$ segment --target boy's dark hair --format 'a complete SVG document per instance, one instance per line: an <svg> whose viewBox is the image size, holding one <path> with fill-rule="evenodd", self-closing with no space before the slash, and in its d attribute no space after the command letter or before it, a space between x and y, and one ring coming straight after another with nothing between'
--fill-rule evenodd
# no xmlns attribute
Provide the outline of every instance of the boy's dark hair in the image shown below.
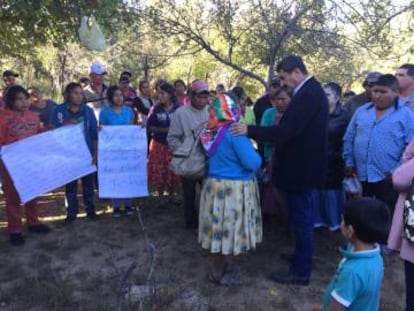
<svg viewBox="0 0 414 311"><path fill-rule="evenodd" d="M345 225L352 225L356 237L363 242L368 243L378 243L385 244L387 240L390 227L390 221L391 219L389 210L386 204L378 200L370 198L360 198L362 199L349 200L344 207L343 216Z"/></svg>
<svg viewBox="0 0 414 311"><path fill-rule="evenodd" d="M73 82L69 82L71 83L67 84L63 93L63 96L66 103L69 99L69 96L71 92L75 89L79 87L82 88L81 84L79 83Z"/></svg>
<svg viewBox="0 0 414 311"><path fill-rule="evenodd" d="M231 91L237 98L237 99L241 99L245 94L246 96L246 94L243 88L238 86L234 87Z"/></svg>
<svg viewBox="0 0 414 311"><path fill-rule="evenodd" d="M399 90L399 83L397 79L394 75L390 74L383 74L385 75L381 75L375 83L374 86L382 86L391 88L394 91L398 92Z"/></svg>
<svg viewBox="0 0 414 311"><path fill-rule="evenodd" d="M414 64L412 64L406 63L408 64L404 64L399 67L399 69L406 69L407 71L407 75L412 76L414 76Z"/></svg>
<svg viewBox="0 0 414 311"><path fill-rule="evenodd" d="M113 100L114 95L116 90L120 90L118 86L117 85L113 85L109 87L108 87L106 95L107 95L107 100L109 101L110 105L113 105L114 101Z"/></svg>
<svg viewBox="0 0 414 311"><path fill-rule="evenodd" d="M14 85L7 88L7 90L4 95L5 99L5 103L6 107L12 110L14 109L13 105L18 95L22 93L22 94L26 95L27 100L30 96L27 90L23 87L18 85Z"/></svg>
<svg viewBox="0 0 414 311"><path fill-rule="evenodd" d="M294 55L290 55L283 58L277 65L277 69L276 67L277 72L283 71L288 73L292 73L296 68L300 70L302 73L306 74L308 73L305 65L301 57Z"/></svg>
<svg viewBox="0 0 414 311"><path fill-rule="evenodd" d="M340 98L342 95L342 87L338 84L334 82L329 82L324 85L324 88L328 88L334 92L336 96Z"/></svg>
<svg viewBox="0 0 414 311"><path fill-rule="evenodd" d="M283 92L285 92L291 99L293 96L293 90L289 87L285 85L279 89L272 95L270 96L270 100L274 100Z"/></svg>

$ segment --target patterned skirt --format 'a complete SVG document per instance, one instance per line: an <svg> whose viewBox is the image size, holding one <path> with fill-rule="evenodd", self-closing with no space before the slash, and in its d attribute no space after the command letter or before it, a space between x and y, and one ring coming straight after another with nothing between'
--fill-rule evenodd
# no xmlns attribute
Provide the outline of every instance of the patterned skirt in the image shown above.
<svg viewBox="0 0 414 311"><path fill-rule="evenodd" d="M201 194L199 222L199 242L203 248L208 250L212 253L220 253L224 255L237 255L246 252L251 249L255 249L256 244L262 241L262 220L260 204L259 192L256 181L252 180L225 180L221 179L207 178L204 183Z"/></svg>
<svg viewBox="0 0 414 311"><path fill-rule="evenodd" d="M168 146L158 142L153 139L150 144L148 160L148 179L149 185L152 190L169 190L180 184L180 177L172 173L169 167L172 157L172 152Z"/></svg>

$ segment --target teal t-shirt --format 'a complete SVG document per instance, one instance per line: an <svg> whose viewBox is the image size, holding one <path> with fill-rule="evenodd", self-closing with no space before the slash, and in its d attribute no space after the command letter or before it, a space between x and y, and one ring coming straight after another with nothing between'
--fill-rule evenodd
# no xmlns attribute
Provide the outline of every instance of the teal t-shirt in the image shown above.
<svg viewBox="0 0 414 311"><path fill-rule="evenodd" d="M380 288L382 283L384 271L383 264L383 260L380 253L380 248L377 244L374 249L367 251L354 252L352 246L346 250L341 251L344 257L341 261L335 275L331 281L325 294L323 300L323 310L327 310L330 303L334 299L346 308L344 310L355 311L375 311L379 310L380 298Z"/></svg>
<svg viewBox="0 0 414 311"><path fill-rule="evenodd" d="M266 109L262 117L260 126L264 126L267 127L274 126L275 122L275 118L277 111L275 107ZM272 152L273 144L264 142L264 157L266 161L270 161L272 154Z"/></svg>
<svg viewBox="0 0 414 311"><path fill-rule="evenodd" d="M130 107L126 106L122 106L122 110L118 113L114 111L111 107L106 107L100 112L99 121L101 125L128 125L132 123L134 119L134 113L132 109Z"/></svg>

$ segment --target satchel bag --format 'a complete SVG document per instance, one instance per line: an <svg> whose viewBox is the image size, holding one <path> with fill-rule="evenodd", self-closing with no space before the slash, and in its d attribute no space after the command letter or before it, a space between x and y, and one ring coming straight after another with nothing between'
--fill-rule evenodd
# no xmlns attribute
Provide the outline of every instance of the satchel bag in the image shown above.
<svg viewBox="0 0 414 311"><path fill-rule="evenodd" d="M403 214L403 234L404 236L409 242L414 243L414 183L413 183L409 192L406 197L404 209Z"/></svg>
<svg viewBox="0 0 414 311"><path fill-rule="evenodd" d="M204 127L204 123L200 130L196 131L191 131L191 135L187 135L179 148L173 152L172 162L171 160L170 167L171 171L175 174L189 179L198 180L204 178L207 170L207 159L204 151L201 145L200 140L200 134Z"/></svg>

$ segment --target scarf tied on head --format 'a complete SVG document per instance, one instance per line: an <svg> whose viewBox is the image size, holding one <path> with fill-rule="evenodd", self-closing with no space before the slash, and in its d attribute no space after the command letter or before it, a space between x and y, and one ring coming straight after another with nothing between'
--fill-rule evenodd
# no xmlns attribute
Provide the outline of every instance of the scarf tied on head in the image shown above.
<svg viewBox="0 0 414 311"><path fill-rule="evenodd" d="M209 111L209 115L207 127L200 133L200 140L203 147L206 152L207 156L211 157L215 152L224 137L224 135L231 125L231 124L240 120L241 114L239 105L238 105L236 97L230 92L226 92L217 95L214 99Z"/></svg>

